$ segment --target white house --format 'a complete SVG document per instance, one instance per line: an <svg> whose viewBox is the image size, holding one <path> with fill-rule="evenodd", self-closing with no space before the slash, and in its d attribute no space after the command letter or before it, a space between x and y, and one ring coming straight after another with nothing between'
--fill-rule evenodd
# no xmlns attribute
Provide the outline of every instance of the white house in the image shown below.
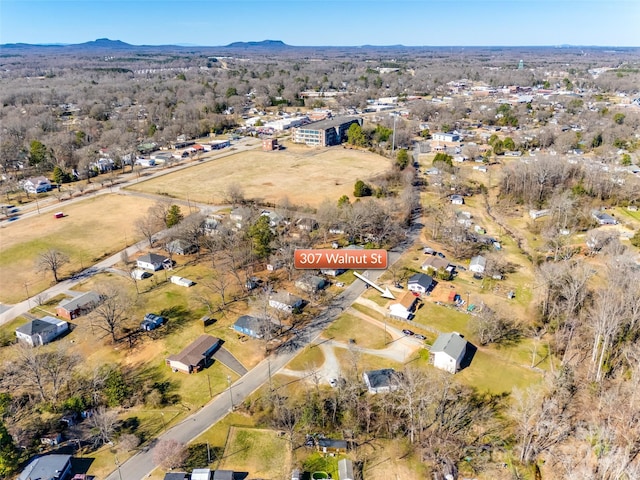
<svg viewBox="0 0 640 480"><path fill-rule="evenodd" d="M46 316L40 319L36 319L26 324L21 326L16 329L16 335L18 340L31 346L35 346L44 345L52 341L69 330L69 325L66 321L50 316Z"/></svg>
<svg viewBox="0 0 640 480"><path fill-rule="evenodd" d="M388 368L390 369L384 369L368 371L363 373L363 379L369 392L373 394L380 393L385 393L397 390L400 386L398 373L396 373L394 369Z"/></svg>
<svg viewBox="0 0 640 480"><path fill-rule="evenodd" d="M436 141L449 142L457 142L460 140L460 136L456 133L446 133L438 132L432 134L432 139Z"/></svg>
<svg viewBox="0 0 640 480"><path fill-rule="evenodd" d="M52 187L50 180L43 176L36 177L32 177L25 180L23 184L23 188L26 192L31 193L40 193L50 191Z"/></svg>
<svg viewBox="0 0 640 480"><path fill-rule="evenodd" d="M410 319L413 315L416 309L419 299L414 294L410 292L406 292L397 302L392 303L389 307L390 315L394 317L400 318L406 320Z"/></svg>
<svg viewBox="0 0 640 480"><path fill-rule="evenodd" d="M152 253L150 253L142 256L137 259L136 262L137 267L147 270L155 271L163 269L171 269L172 263L170 259L164 256Z"/></svg>
<svg viewBox="0 0 640 480"><path fill-rule="evenodd" d="M430 290L434 282L432 277L428 275L421 273L416 273L409 278L407 286L408 290L413 292L417 292L423 294Z"/></svg>
<svg viewBox="0 0 640 480"><path fill-rule="evenodd" d="M435 341L430 350L433 361L435 367L455 374L461 367L461 363L467 351L467 341L462 338L456 331L451 333L441 334Z"/></svg>
<svg viewBox="0 0 640 480"><path fill-rule="evenodd" d="M287 292L278 292L271 295L269 299L269 306L276 309L291 313L295 310L300 309L303 305L303 299Z"/></svg>
<svg viewBox="0 0 640 480"><path fill-rule="evenodd" d="M476 256L471 259L470 263L469 270L475 273L479 273L480 274L484 273L486 266L486 258L482 256Z"/></svg>

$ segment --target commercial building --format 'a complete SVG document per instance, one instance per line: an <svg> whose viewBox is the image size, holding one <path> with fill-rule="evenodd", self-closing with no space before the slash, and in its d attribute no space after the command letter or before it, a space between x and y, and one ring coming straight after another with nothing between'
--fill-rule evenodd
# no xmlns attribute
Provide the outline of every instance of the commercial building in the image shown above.
<svg viewBox="0 0 640 480"><path fill-rule="evenodd" d="M308 124L298 128L294 128L292 139L294 143L300 143L312 146L329 146L338 145L347 140L347 131L352 124L363 125L363 119L359 117L346 117L338 117Z"/></svg>

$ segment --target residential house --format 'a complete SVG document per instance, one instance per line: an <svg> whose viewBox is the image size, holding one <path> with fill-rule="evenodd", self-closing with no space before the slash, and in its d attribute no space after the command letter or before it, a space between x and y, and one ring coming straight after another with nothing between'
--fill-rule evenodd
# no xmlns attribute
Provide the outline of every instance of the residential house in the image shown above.
<svg viewBox="0 0 640 480"><path fill-rule="evenodd" d="M593 218L597 221L599 225L615 225L618 223L616 219L610 215L606 213L599 211L593 211L592 214Z"/></svg>
<svg viewBox="0 0 640 480"><path fill-rule="evenodd" d="M199 468L197 469L193 469L192 471L190 480L211 480L211 470L207 468Z"/></svg>
<svg viewBox="0 0 640 480"><path fill-rule="evenodd" d="M180 353L168 356L165 362L175 371L179 371L191 374L209 366L212 356L219 347L221 343L220 339L212 336L204 334L195 339L190 345L183 349Z"/></svg>
<svg viewBox="0 0 640 480"><path fill-rule="evenodd" d="M300 230L310 232L318 228L318 223L315 219L308 217L302 217L296 221L296 227Z"/></svg>
<svg viewBox="0 0 640 480"><path fill-rule="evenodd" d="M66 321L50 316L46 316L42 318L34 320L17 328L16 335L18 340L33 347L49 343L69 330L69 325Z"/></svg>
<svg viewBox="0 0 640 480"><path fill-rule="evenodd" d="M288 292L275 292L270 296L269 301L269 306L276 309L291 313L302 308L304 303L303 299L292 294Z"/></svg>
<svg viewBox="0 0 640 480"><path fill-rule="evenodd" d="M419 300L414 294L410 292L406 292L397 302L392 303L389 307L390 315L397 318L408 320L412 318L417 307Z"/></svg>
<svg viewBox="0 0 640 480"><path fill-rule="evenodd" d="M447 260L440 257L433 255L435 256L428 256L421 266L421 269L430 272L434 273L440 271L449 271L450 265Z"/></svg>
<svg viewBox="0 0 640 480"><path fill-rule="evenodd" d="M249 208L245 207L239 207L234 209L230 212L229 217L230 220L234 225L238 229L242 228L243 224L250 220L254 213Z"/></svg>
<svg viewBox="0 0 640 480"><path fill-rule="evenodd" d="M328 284L327 280L318 276L308 275L303 277L295 282L295 286L300 289L308 293L315 293L325 288Z"/></svg>
<svg viewBox="0 0 640 480"><path fill-rule="evenodd" d="M486 266L486 258L482 256L476 256L471 259L469 269L472 272L480 274L484 273Z"/></svg>
<svg viewBox="0 0 640 480"><path fill-rule="evenodd" d="M349 459L344 458L338 461L338 480L355 480L354 472L353 467L353 462Z"/></svg>
<svg viewBox="0 0 640 480"><path fill-rule="evenodd" d="M190 241L183 239L176 239L168 242L167 243L164 249L168 252L179 255L186 255L198 252L198 246L194 243Z"/></svg>
<svg viewBox="0 0 640 480"><path fill-rule="evenodd" d="M71 474L71 455L55 454L48 454L36 458L31 461L20 474L16 480L66 480L70 478Z"/></svg>
<svg viewBox="0 0 640 480"><path fill-rule="evenodd" d="M467 351L467 341L461 335L456 332L441 334L435 341L430 350L434 366L438 368L455 374L461 367L461 363L464 358Z"/></svg>
<svg viewBox="0 0 640 480"><path fill-rule="evenodd" d="M265 216L269 218L269 224L272 228L277 226L285 222L285 220L281 215L276 212L268 210L263 210L260 214L261 216Z"/></svg>
<svg viewBox="0 0 640 480"><path fill-rule="evenodd" d="M342 454L346 453L348 445L347 440L338 440L326 438L319 438L317 441L317 447L318 451L322 453L335 455L336 454Z"/></svg>
<svg viewBox="0 0 640 480"><path fill-rule="evenodd" d="M163 478L163 480L188 480L190 479L190 475L188 473L184 472L167 472Z"/></svg>
<svg viewBox="0 0 640 480"><path fill-rule="evenodd" d="M262 339L270 326L270 320L265 320L249 315L243 315L238 318L232 327L234 330L242 334L258 339Z"/></svg>
<svg viewBox="0 0 640 480"><path fill-rule="evenodd" d="M398 373L393 369L390 368L386 369L374 370L363 372L363 378L364 382L369 392L373 394L382 393L386 393L397 390L400 386L400 378Z"/></svg>
<svg viewBox="0 0 640 480"><path fill-rule="evenodd" d="M89 291L78 296L72 299L61 302L56 308L56 315L70 321L93 310L101 301L101 297L97 292Z"/></svg>
<svg viewBox="0 0 640 480"><path fill-rule="evenodd" d="M32 177L25 180L23 184L23 189L28 193L41 193L49 191L53 188L52 187L50 180L43 176L36 177Z"/></svg>
<svg viewBox="0 0 640 480"><path fill-rule="evenodd" d="M170 259L164 256L153 253L149 253L144 255L143 255L136 260L137 267L147 270L155 271L163 269L172 269L172 263Z"/></svg>
<svg viewBox="0 0 640 480"><path fill-rule="evenodd" d="M346 269L338 268L332 268L330 269L322 269L320 270L321 274L329 276L336 277L346 272Z"/></svg>
<svg viewBox="0 0 640 480"><path fill-rule="evenodd" d="M447 142L452 143L460 141L460 135L456 133L449 133L437 132L432 134L432 140L439 142Z"/></svg>
<svg viewBox="0 0 640 480"><path fill-rule="evenodd" d="M234 471L230 470L214 470L213 472L212 479L210 480L234 480Z"/></svg>
<svg viewBox="0 0 640 480"><path fill-rule="evenodd" d="M460 195L451 195L450 200L451 198L451 203L455 205L463 205L464 203L464 197Z"/></svg>
<svg viewBox="0 0 640 480"><path fill-rule="evenodd" d="M408 279L407 287L409 291L416 292L423 294L429 291L433 287L434 281L432 277L428 275L421 273L416 273Z"/></svg>

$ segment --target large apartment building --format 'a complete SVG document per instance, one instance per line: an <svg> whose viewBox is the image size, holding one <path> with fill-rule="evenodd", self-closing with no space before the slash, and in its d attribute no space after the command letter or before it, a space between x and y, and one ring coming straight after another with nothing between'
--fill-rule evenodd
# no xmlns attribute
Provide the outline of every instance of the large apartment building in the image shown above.
<svg viewBox="0 0 640 480"><path fill-rule="evenodd" d="M338 145L345 141L347 136L347 131L352 124L356 123L362 126L364 120L359 117L354 117L344 116L320 121L309 124L293 129L293 135L292 139L294 143L302 143L312 146L327 146Z"/></svg>

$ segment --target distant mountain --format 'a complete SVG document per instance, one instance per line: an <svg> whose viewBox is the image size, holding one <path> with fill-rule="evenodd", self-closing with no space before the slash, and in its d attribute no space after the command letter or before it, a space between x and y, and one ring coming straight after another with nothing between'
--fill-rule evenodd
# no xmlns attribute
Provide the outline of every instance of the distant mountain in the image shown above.
<svg viewBox="0 0 640 480"><path fill-rule="evenodd" d="M96 40L74 45L75 47L88 48L118 49L126 49L135 48L135 46L118 40L111 40L107 38L101 38Z"/></svg>
<svg viewBox="0 0 640 480"><path fill-rule="evenodd" d="M230 44L226 45L226 47L231 48L251 48L262 47L272 49L283 48L290 47L283 42L279 40L265 40L258 42L253 41L249 42L234 42Z"/></svg>

